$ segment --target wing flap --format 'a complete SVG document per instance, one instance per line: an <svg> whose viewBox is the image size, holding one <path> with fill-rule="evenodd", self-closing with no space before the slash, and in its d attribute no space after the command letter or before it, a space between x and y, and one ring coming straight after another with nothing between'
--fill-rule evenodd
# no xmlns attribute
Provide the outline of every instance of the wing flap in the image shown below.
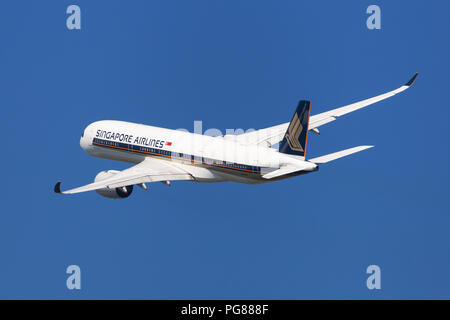
<svg viewBox="0 0 450 320"><path fill-rule="evenodd" d="M116 183L112 183L107 186L107 188L115 188L130 185L145 183L156 182L160 181L187 180L193 180L192 176L190 174L184 173L180 173L182 174L167 174L149 175L141 176L124 180L121 181Z"/></svg>

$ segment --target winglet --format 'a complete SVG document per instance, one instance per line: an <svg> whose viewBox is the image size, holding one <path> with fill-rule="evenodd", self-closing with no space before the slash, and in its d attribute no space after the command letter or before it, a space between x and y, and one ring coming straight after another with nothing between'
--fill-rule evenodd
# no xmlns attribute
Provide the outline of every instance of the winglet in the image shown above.
<svg viewBox="0 0 450 320"><path fill-rule="evenodd" d="M420 73L415 73L415 74L405 85L409 87L412 86L412 85L415 81L417 77L419 74Z"/></svg>
<svg viewBox="0 0 450 320"><path fill-rule="evenodd" d="M59 194L62 193L60 188L61 182L59 181L55 184L54 188L54 192Z"/></svg>

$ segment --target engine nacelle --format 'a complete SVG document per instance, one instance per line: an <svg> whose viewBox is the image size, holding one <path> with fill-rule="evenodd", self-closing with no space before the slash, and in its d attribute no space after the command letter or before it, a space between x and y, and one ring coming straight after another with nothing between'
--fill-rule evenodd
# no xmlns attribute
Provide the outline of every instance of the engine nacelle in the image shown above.
<svg viewBox="0 0 450 320"><path fill-rule="evenodd" d="M105 188L96 190L96 192L102 196L109 198L117 199L126 198L130 196L133 190L133 185L128 186L112 189ZM102 171L97 174L94 180L94 182L98 182L110 178L120 172L121 171L113 170L105 170L107 171Z"/></svg>

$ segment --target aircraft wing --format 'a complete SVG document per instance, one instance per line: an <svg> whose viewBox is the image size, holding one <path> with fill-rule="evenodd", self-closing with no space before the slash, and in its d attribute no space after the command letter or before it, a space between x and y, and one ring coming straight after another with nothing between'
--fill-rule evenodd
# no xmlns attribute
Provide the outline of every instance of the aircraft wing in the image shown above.
<svg viewBox="0 0 450 320"><path fill-rule="evenodd" d="M315 129L327 123L331 122L335 120L341 116L365 107L393 96L399 93L404 91L410 87L411 87L418 75L417 72L407 83L400 87L396 89L380 95L367 99L345 106L312 116L310 117L309 126L309 130Z"/></svg>
<svg viewBox="0 0 450 320"><path fill-rule="evenodd" d="M402 86L396 89L380 95L344 106L325 112L311 116L309 122L308 129L319 133L317 128L327 123L334 121L339 117L365 107L393 96L410 88L418 76L417 72L409 81ZM223 138L231 140L247 145L255 144L258 145L269 146L280 142L283 138L289 125L289 121L285 123L259 130L238 135L227 135Z"/></svg>
<svg viewBox="0 0 450 320"><path fill-rule="evenodd" d="M96 182L80 187L64 191L60 190L61 181L55 185L54 191L57 193L71 194L89 191L106 188L111 189L137 184L160 181L187 180L194 180L192 175L181 169L172 165L167 161L148 157L137 165L122 171L111 177L101 181Z"/></svg>

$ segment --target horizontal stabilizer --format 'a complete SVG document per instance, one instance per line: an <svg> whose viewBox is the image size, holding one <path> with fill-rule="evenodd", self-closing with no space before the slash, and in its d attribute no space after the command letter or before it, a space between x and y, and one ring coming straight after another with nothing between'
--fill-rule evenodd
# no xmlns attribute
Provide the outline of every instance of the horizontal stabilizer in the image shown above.
<svg viewBox="0 0 450 320"><path fill-rule="evenodd" d="M286 175L297 172L308 172L315 171L318 169L317 165L304 161L300 161L297 163L291 163L283 165L280 168L270 172L264 174L261 176L265 179L270 179Z"/></svg>
<svg viewBox="0 0 450 320"><path fill-rule="evenodd" d="M282 167L281 168L268 173L262 176L262 177L266 179L270 179L281 176L291 173L299 171L300 171L303 169L296 166L291 165L287 165Z"/></svg>
<svg viewBox="0 0 450 320"><path fill-rule="evenodd" d="M325 163L347 156L351 154L359 152L374 147L372 146L357 146L359 147L355 147L340 151L326 155L310 159L307 161L318 164Z"/></svg>

